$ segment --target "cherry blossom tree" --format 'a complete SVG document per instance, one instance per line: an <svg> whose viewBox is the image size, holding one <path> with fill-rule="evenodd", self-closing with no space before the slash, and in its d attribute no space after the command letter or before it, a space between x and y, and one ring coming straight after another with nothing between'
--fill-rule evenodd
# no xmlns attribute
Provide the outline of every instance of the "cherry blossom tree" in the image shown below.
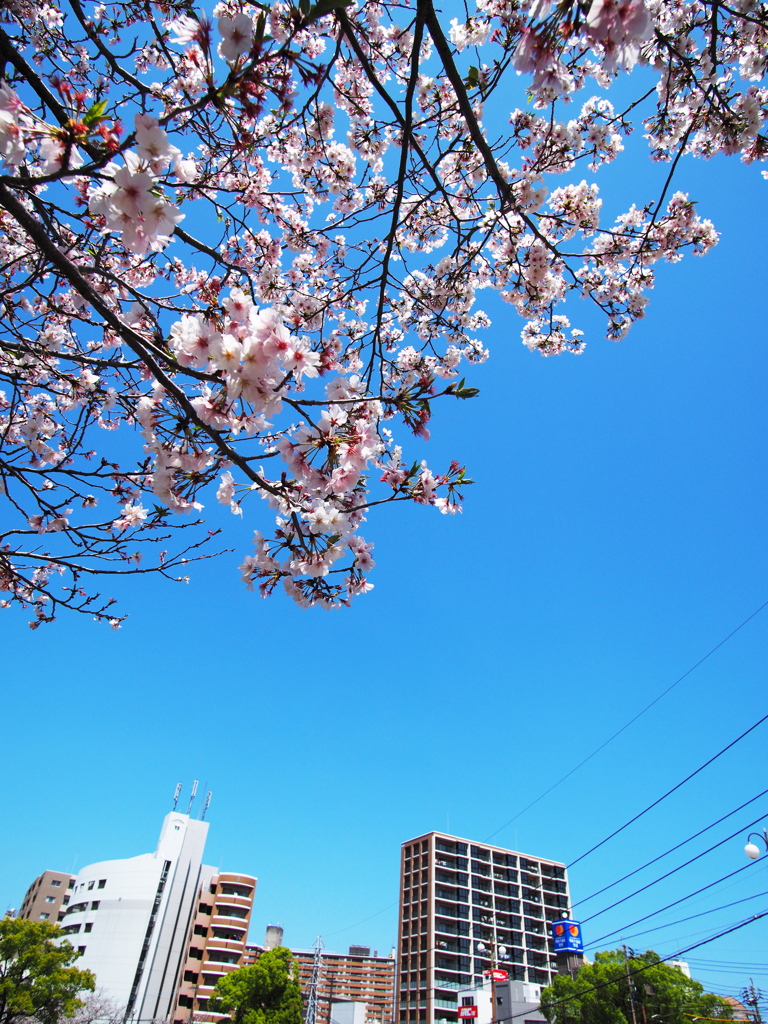
<svg viewBox="0 0 768 1024"><path fill-rule="evenodd" d="M586 298L604 314L608 338L620 339L645 310L657 263L709 251L717 232L672 181L682 155L738 154L747 163L766 157L768 7L757 0L476 0L476 7L439 11L432 0L220 1L209 11L192 0L5 0L0 25L0 206L3 330L0 346L0 487L4 509L0 539L0 599L32 608L34 627L65 607L121 624L99 576L149 572L176 579L218 547L200 514L216 500L260 527L241 565L242 581L265 596L280 586L301 605L339 606L371 588L372 544L360 531L379 503L406 501L458 511L468 479L458 462L434 469L408 454L409 434L427 437L438 403L474 397L463 375L487 355L481 336L491 321L477 303L479 290L493 288L519 314L523 344L544 355L582 352L586 337L565 312L570 297ZM651 159L670 166L658 198L605 223L597 178L600 168L620 157L626 136L638 125L647 136Z"/></svg>

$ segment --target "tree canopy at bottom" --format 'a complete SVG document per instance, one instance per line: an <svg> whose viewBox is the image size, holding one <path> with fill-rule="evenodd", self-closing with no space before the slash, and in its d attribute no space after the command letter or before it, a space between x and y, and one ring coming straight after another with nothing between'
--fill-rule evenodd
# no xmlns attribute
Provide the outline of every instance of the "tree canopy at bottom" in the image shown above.
<svg viewBox="0 0 768 1024"><path fill-rule="evenodd" d="M725 999L705 991L702 984L690 978L678 967L663 963L653 951L637 954L620 949L596 953L594 963L585 963L574 978L559 974L541 996L541 1010L550 1024L675 1024L693 1024L693 1018L732 1019L732 1009Z"/></svg>

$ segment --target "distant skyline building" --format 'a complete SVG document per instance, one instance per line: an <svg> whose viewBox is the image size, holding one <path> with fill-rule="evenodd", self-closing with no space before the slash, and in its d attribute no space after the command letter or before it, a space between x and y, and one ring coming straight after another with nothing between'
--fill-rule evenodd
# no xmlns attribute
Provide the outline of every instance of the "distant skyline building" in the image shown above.
<svg viewBox="0 0 768 1024"><path fill-rule="evenodd" d="M16 916L23 919L38 921L48 921L56 925L63 918L76 877L68 873L46 870L36 878L27 891L21 906Z"/></svg>
<svg viewBox="0 0 768 1024"><path fill-rule="evenodd" d="M320 962L317 992L316 1024L340 1024L331 1010L332 1004L363 1003L365 1024L392 1024L394 1017L394 988L396 969L394 951L388 956L379 956L377 950L371 955L369 946L351 945L348 953L332 952L323 948L320 952ZM290 949L297 965L304 1003L307 1004L317 953L315 949ZM243 961L244 966L255 963L266 947L266 942L264 946L248 945ZM350 1008L345 1006L339 1013L345 1021ZM359 1006L353 1013L359 1015Z"/></svg>
<svg viewBox="0 0 768 1024"><path fill-rule="evenodd" d="M486 971L496 967L507 972L509 980L540 988L548 985L557 971L549 932L551 922L569 911L570 905L565 864L438 832L430 832L402 844L398 946L397 1024L435 1024L440 1021L457 1022L459 991L482 987Z"/></svg>
<svg viewBox="0 0 768 1024"><path fill-rule="evenodd" d="M61 924L66 937L82 954L77 967L94 971L97 987L126 1011L126 1022L168 1019L175 1005L177 990L201 890L208 887L216 870L201 863L209 825L174 810L165 817L155 852L88 865L77 874Z"/></svg>

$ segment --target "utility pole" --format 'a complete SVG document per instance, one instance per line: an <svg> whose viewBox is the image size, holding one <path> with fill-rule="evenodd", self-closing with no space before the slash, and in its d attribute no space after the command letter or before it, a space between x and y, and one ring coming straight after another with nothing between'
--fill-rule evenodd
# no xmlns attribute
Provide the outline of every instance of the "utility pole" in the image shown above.
<svg viewBox="0 0 768 1024"><path fill-rule="evenodd" d="M632 982L630 977L629 966L629 955L631 952L625 944L623 947L625 958L625 965L627 981L633 1024L637 1024L637 1017L635 1008L634 991Z"/></svg>
<svg viewBox="0 0 768 1024"><path fill-rule="evenodd" d="M754 1011L754 1018L755 1024L762 1024L762 1019L759 1006L759 1001L763 994L760 989L756 988L752 978L750 978L750 985L746 987L742 990L742 996L746 1005L752 1007Z"/></svg>

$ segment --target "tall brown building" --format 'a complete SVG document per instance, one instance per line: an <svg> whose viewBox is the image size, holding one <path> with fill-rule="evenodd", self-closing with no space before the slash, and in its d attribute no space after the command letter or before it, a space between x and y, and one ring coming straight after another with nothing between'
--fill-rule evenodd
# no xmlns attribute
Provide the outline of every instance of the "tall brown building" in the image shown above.
<svg viewBox="0 0 768 1024"><path fill-rule="evenodd" d="M76 878L68 873L46 870L33 882L27 891L17 916L24 919L36 921L49 921L54 924L58 923L64 915L64 909L67 905Z"/></svg>
<svg viewBox="0 0 768 1024"><path fill-rule="evenodd" d="M173 1016L174 1024L182 1024L193 1019L215 1021L223 1015L208 1012L208 1001L219 978L245 965L246 942L257 880L254 876L221 872L201 888L196 913L192 921L186 958L183 966Z"/></svg>
<svg viewBox="0 0 768 1024"><path fill-rule="evenodd" d="M496 967L507 971L510 980L547 986L556 970L550 936L550 922L570 909L565 865L560 863L432 831L402 845L398 959L397 1024L432 1024L457 1021L458 990L483 984L484 972Z"/></svg>
<svg viewBox="0 0 768 1024"><path fill-rule="evenodd" d="M336 953L322 950L318 982L316 1024L330 1024L332 1002L353 1001L366 1004L366 1024L392 1024L394 1009L394 987L396 968L395 956L383 957L370 954L370 947L351 946L348 953ZM300 984L306 1005L316 957L315 950L290 950L298 967ZM245 964L255 963L263 951L262 946L249 946L244 959Z"/></svg>

